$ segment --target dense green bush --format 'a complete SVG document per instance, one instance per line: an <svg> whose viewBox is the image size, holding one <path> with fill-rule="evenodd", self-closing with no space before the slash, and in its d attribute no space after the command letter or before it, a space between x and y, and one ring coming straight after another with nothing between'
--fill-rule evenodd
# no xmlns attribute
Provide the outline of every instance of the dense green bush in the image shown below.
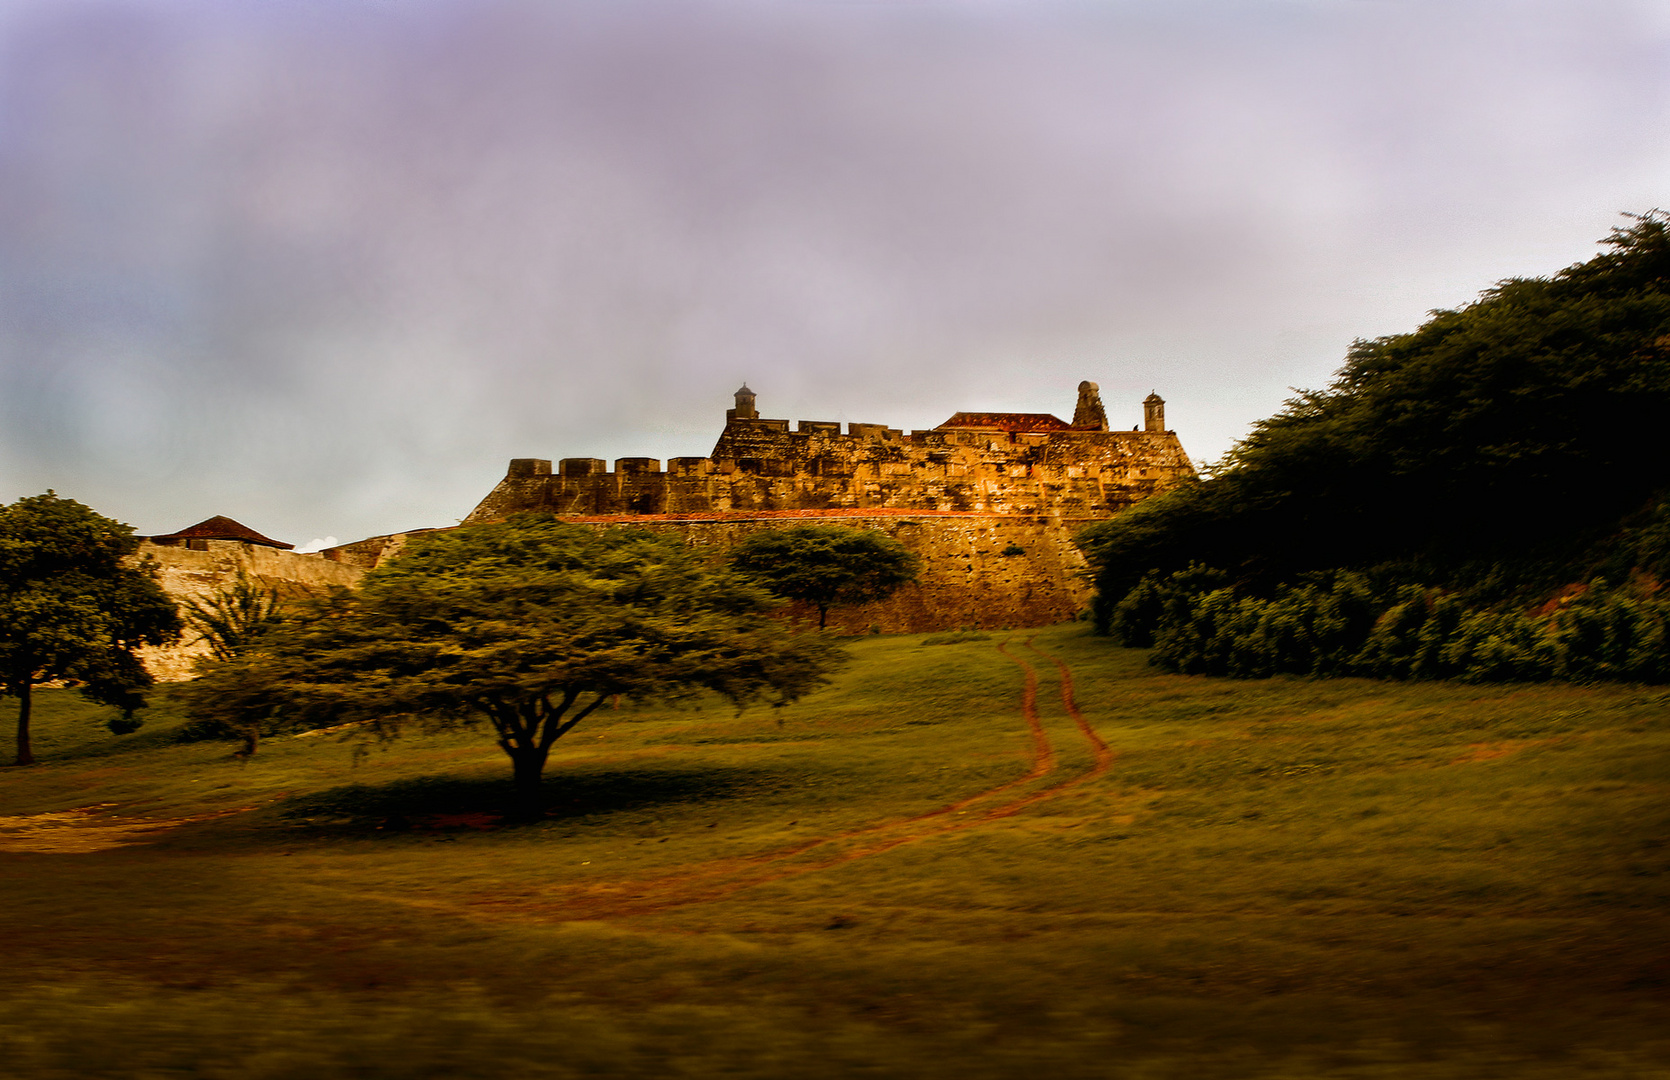
<svg viewBox="0 0 1670 1080"><path fill-rule="evenodd" d="M1666 658L1666 626L1670 604L1612 589L1598 580L1545 616L1472 607L1457 594L1419 586L1377 584L1369 574L1346 571L1316 576L1263 598L1228 585L1226 573L1196 564L1174 574L1148 574L1113 608L1111 631L1127 646L1155 646L1154 663L1179 673L1255 677L1284 673L1318 676L1342 675L1399 679L1454 678L1469 681L1540 681L1545 679L1663 681L1670 676Z"/></svg>
<svg viewBox="0 0 1670 1080"><path fill-rule="evenodd" d="M1296 395L1279 414L1257 424L1209 479L1185 483L1082 532L1077 540L1096 570L1096 627L1133 646L1154 646L1156 662L1175 670L1251 676L1279 672L1486 680L1670 678L1658 581L1670 579L1670 459L1659 431L1670 410L1670 216L1655 210L1614 231L1601 255L1547 278L1503 280L1463 310L1437 311L1415 332L1356 342L1332 386ZM1551 609L1548 601L1579 582L1633 583L1627 591L1598 585Z"/></svg>
<svg viewBox="0 0 1670 1080"><path fill-rule="evenodd" d="M1661 600L1640 599L1598 586L1561 610L1550 623L1548 635L1554 649L1556 670L1561 676L1587 680L1613 679L1654 682L1670 681L1670 667L1666 654L1666 622L1670 615L1670 605Z"/></svg>
<svg viewBox="0 0 1670 1080"><path fill-rule="evenodd" d="M1606 240L1607 252L1549 277L1503 281L1461 310L1441 311L1412 333L1355 342L1334 382L1324 390L1302 392L1252 430L1209 479L1178 486L1082 533L1079 540L1095 567L1099 597L1094 609L1100 628L1110 630L1115 608L1150 570L1176 572L1194 563L1218 567L1265 598L1315 572L1397 568L1396 579L1460 593L1474 606L1534 605L1560 586L1601 576L1623 582L1634 568L1670 579L1670 462L1659 434L1670 409L1670 217L1657 211L1636 217Z"/></svg>

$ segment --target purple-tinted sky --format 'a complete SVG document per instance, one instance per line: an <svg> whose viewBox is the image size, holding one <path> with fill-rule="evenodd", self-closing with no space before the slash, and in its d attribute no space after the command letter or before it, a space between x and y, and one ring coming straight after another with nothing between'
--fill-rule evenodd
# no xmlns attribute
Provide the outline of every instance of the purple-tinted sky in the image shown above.
<svg viewBox="0 0 1670 1080"><path fill-rule="evenodd" d="M1134 424L1151 388L1195 459L1211 462L1296 388L1326 384L1352 339L1404 331L1507 275L1545 274L1590 256L1620 213L1670 203L1670 5L1633 0L1238 0L889 0L612 0L596 3L425 0L0 0L0 499L54 488L151 534L221 513L294 543L453 523L492 487L510 456L666 457L707 453L738 382L749 381L766 416L931 427L959 409L1071 412L1079 379L1099 381L1112 423Z"/></svg>

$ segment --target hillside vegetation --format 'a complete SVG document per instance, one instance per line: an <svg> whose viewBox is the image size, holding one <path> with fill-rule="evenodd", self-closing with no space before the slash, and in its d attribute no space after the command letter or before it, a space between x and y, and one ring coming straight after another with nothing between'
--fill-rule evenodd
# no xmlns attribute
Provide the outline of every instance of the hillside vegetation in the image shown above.
<svg viewBox="0 0 1670 1080"><path fill-rule="evenodd" d="M1659 584L1670 567L1670 458L1663 433L1670 414L1670 218L1655 210L1614 231L1601 255L1549 277L1503 281L1463 310L1439 311L1413 333L1357 342L1331 387L1298 395L1239 444L1211 478L1180 487L1086 531L1080 539L1097 568L1096 622L1130 645L1156 645L1155 662L1178 671L1246 675L1280 672L1487 679L1616 678L1659 681L1670 678Z"/></svg>
<svg viewBox="0 0 1670 1080"><path fill-rule="evenodd" d="M1660 1079L1669 1060L1670 712L1664 691L1617 685L1510 687L1280 679L1231 683L1156 672L1139 653L1072 625L989 639L862 638L833 684L783 709L605 707L552 751L553 815L512 828L496 817L512 791L499 749L467 732L413 734L384 746L343 733L274 738L240 764L223 744L171 741L180 721L161 700L138 733L114 738L72 691L44 690L38 715L43 764L0 774L0 1073L17 1080L317 1080L335 1077L788 1077L1336 1080Z"/></svg>

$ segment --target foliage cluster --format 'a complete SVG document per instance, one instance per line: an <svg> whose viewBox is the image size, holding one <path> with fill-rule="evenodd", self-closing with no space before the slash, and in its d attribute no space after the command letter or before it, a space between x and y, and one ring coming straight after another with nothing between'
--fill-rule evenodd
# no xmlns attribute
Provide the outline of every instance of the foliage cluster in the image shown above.
<svg viewBox="0 0 1670 1080"><path fill-rule="evenodd" d="M129 564L137 546L131 527L103 516L80 503L49 491L0 507L0 693L19 699L15 763L25 766L33 762L30 727L33 687L52 680L78 686L87 699L122 709L122 717L111 722L111 729L123 734L139 727L132 717L152 679L134 652L138 647L168 643L178 638L181 624L174 606L157 583L154 563Z"/></svg>
<svg viewBox="0 0 1670 1080"><path fill-rule="evenodd" d="M181 605L185 621L198 634L194 640L208 644L213 659L224 661L239 656L255 645L264 634L277 628L283 621L283 604L276 590L264 587L241 569L231 583L202 599L188 598Z"/></svg>
<svg viewBox="0 0 1670 1080"><path fill-rule="evenodd" d="M1109 628L1126 644L1155 647L1154 663L1178 673L1260 677L1281 673L1402 679L1454 678L1466 681L1621 680L1656 682L1670 680L1670 653L1666 649L1670 603L1632 596L1598 579L1547 616L1474 608L1456 594L1415 585L1388 583L1351 570L1312 574L1268 598L1246 595L1226 584L1227 574L1196 565L1174 574L1146 576L1113 607Z"/></svg>
<svg viewBox="0 0 1670 1080"><path fill-rule="evenodd" d="M1661 445L1662 418L1670 413L1670 216L1654 210L1613 231L1602 254L1548 278L1504 280L1463 310L1437 311L1415 332L1354 343L1345 365L1328 390L1301 393L1236 447L1212 478L1175 488L1081 534L1080 541L1097 570L1097 625L1137 644L1164 623L1159 662L1189 670L1360 670L1416 676L1465 674L1474 678L1611 676L1620 663L1600 646L1589 656L1574 614L1544 626L1527 615L1566 585L1600 578L1631 593L1597 593L1580 610L1606 610L1650 639L1663 618L1652 594L1670 571L1670 462ZM1425 651L1357 657L1373 629L1394 608L1421 625ZM1661 661L1622 661L1632 678L1660 678ZM1360 598L1352 572L1374 582L1372 603ZM1161 591L1171 606L1163 618L1156 612Z"/></svg>
<svg viewBox="0 0 1670 1080"><path fill-rule="evenodd" d="M878 530L833 526L806 526L788 529L765 529L747 535L731 551L731 566L779 596L812 604L819 613L819 629L824 629L830 607L863 604L885 599L905 583L917 579L922 560L896 539Z"/></svg>
<svg viewBox="0 0 1670 1080"><path fill-rule="evenodd" d="M410 722L437 727L486 722L513 766L520 814L540 814L542 772L554 742L611 698L666 699L709 691L740 705L759 698L788 702L815 686L838 659L829 642L817 635L795 634L764 614L775 605L772 597L737 574L708 567L676 538L620 528L599 531L531 513L500 523L425 534L395 559L369 572L359 589L297 606L288 618L227 660L210 665L178 693L194 720L240 730L278 731L358 723L379 734L394 735Z"/></svg>

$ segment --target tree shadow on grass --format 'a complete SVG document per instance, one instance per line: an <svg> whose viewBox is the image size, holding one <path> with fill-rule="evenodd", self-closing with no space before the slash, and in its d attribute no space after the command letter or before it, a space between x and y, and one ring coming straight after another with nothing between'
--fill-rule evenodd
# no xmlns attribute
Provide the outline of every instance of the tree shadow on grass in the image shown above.
<svg viewBox="0 0 1670 1080"><path fill-rule="evenodd" d="M349 785L286 800L278 809L284 818L309 824L351 828L416 829L496 827L516 803L511 779L483 779L429 775L377 785ZM566 771L545 777L546 820L560 820L724 801L776 793L793 787L799 778L786 772L732 767L597 771Z"/></svg>

